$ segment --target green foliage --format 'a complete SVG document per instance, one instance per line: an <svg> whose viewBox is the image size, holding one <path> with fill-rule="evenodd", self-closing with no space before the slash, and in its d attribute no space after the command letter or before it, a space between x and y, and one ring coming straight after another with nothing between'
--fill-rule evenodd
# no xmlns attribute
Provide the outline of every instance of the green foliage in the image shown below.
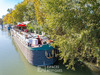
<svg viewBox="0 0 100 75"><path fill-rule="evenodd" d="M31 21L27 26L28 31L32 30L33 34L35 30L35 22L33 21ZM42 30L40 26L37 26L36 29L37 29L36 32L38 34L42 34L41 31L42 33L41 29Z"/></svg>
<svg viewBox="0 0 100 75"><path fill-rule="evenodd" d="M25 12L24 13L24 20L27 20L25 21L29 20L33 20L33 18L35 15L35 10L33 2L29 2L26 7L27 11Z"/></svg>
<svg viewBox="0 0 100 75"><path fill-rule="evenodd" d="M54 44L58 46L59 46L59 50L61 51L60 55L61 59L63 59L65 64L68 60L69 64L66 66L69 68L70 68L74 69L75 59L77 59L83 61L91 61L95 58L97 59L96 63L98 63L98 61L100 58L100 24L100 3L97 2L97 0L69 0L41 0L42 6L42 10L44 11L45 17L45 24L43 26L44 31L50 34L53 40L54 38L55 40Z"/></svg>
<svg viewBox="0 0 100 75"><path fill-rule="evenodd" d="M35 29L34 25L35 26L32 20L27 26L28 32L29 30L30 32L31 28L33 33Z"/></svg>
<svg viewBox="0 0 100 75"><path fill-rule="evenodd" d="M23 2L15 6L15 9L12 14L13 14L14 19L18 22L23 22L24 20L23 21L24 13L25 12L27 11L26 7L27 3Z"/></svg>
<svg viewBox="0 0 100 75"><path fill-rule="evenodd" d="M13 18L12 14L12 10L11 12L5 15L3 19L3 24L10 24L14 25L14 23L16 23Z"/></svg>

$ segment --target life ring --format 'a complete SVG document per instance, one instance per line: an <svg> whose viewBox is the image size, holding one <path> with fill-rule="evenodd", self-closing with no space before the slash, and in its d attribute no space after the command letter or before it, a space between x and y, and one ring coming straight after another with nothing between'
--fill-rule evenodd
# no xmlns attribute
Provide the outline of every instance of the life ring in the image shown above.
<svg viewBox="0 0 100 75"><path fill-rule="evenodd" d="M45 56L49 59L56 57L55 56L54 50L52 50L52 54L47 52L46 50L45 52Z"/></svg>

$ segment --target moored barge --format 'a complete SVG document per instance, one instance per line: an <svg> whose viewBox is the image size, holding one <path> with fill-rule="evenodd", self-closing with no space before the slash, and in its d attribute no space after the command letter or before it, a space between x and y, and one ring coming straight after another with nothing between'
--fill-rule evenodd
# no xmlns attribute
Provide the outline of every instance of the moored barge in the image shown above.
<svg viewBox="0 0 100 75"><path fill-rule="evenodd" d="M50 45L51 42L54 42L48 39L48 38L41 35L33 34L29 34L23 31L18 30L14 29L11 29L11 34L14 41L18 46L25 57L28 61L30 63L33 65L38 66L42 66L51 65L55 63L57 59L56 50L57 49L55 49L51 46Z"/></svg>

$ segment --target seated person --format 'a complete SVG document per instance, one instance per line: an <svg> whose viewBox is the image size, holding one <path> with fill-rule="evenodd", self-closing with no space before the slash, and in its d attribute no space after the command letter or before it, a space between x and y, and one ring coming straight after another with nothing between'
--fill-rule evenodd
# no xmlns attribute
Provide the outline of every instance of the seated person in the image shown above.
<svg viewBox="0 0 100 75"><path fill-rule="evenodd" d="M39 36L38 34L36 39L38 39L38 44L42 44L42 39L39 38Z"/></svg>

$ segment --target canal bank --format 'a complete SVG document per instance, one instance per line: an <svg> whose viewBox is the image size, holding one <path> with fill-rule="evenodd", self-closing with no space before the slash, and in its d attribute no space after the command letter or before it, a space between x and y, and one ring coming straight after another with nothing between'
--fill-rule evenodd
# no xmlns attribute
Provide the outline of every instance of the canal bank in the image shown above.
<svg viewBox="0 0 100 75"><path fill-rule="evenodd" d="M86 67L81 68L79 64L79 67L78 65L76 71L66 70L67 69L63 66L65 65L61 65L61 62L56 63L55 66L55 67L50 66L52 67L47 66L49 67L44 67L44 68L32 66L33 65L29 64L23 55L20 50L16 45L11 38L10 34L8 32L2 31L0 29L0 75L48 75L46 74L51 75L100 75L98 74L97 74L93 72L92 72ZM50 69L48 70L53 69L51 70L57 69L55 70L59 69L60 70L59 72L53 71L51 72L46 69Z"/></svg>

